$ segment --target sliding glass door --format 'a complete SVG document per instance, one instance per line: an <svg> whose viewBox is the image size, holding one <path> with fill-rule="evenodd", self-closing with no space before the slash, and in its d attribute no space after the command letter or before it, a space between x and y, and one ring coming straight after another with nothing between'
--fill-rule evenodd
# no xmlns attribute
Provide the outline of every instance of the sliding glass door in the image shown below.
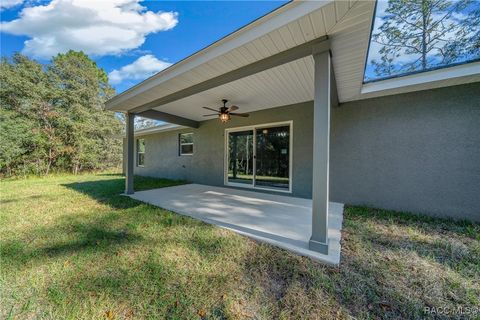
<svg viewBox="0 0 480 320"><path fill-rule="evenodd" d="M227 149L226 170L226 184L229 185L250 187L283 191L291 191L291 123L286 123L255 126L238 129L228 129L226 135L227 141L226 145Z"/></svg>
<svg viewBox="0 0 480 320"><path fill-rule="evenodd" d="M256 168L255 185L260 187L273 188L285 190L289 190L289 175L290 163L289 159L290 126L283 126L279 127L256 128Z"/></svg>
<svg viewBox="0 0 480 320"><path fill-rule="evenodd" d="M228 136L228 167L227 178L229 183L253 184L253 162L254 158L253 147L253 130L248 130L246 131L231 132Z"/></svg>

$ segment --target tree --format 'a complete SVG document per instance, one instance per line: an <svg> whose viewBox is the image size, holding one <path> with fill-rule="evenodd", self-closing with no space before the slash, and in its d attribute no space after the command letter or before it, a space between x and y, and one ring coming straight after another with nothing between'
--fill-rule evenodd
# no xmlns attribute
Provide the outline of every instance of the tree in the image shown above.
<svg viewBox="0 0 480 320"><path fill-rule="evenodd" d="M470 46L472 38L477 31L477 42L479 25L475 23L473 19L467 19L459 20L462 15L472 7L478 6L477 1L465 0L456 1L444 0L389 0L385 13L381 18L382 22L377 32L372 35L372 41L380 46L379 53L379 60L372 59L372 63L378 76L388 76L396 73L423 70L467 59L472 56L478 55L478 45L476 51ZM470 10L472 17L478 19L479 9Z"/></svg>
<svg viewBox="0 0 480 320"><path fill-rule="evenodd" d="M134 122L134 126L135 130L139 130L143 129L152 128L160 125L164 122L157 120L153 120L151 119L138 116L135 116ZM117 113L117 117L122 123L125 127L126 122L124 113Z"/></svg>
<svg viewBox="0 0 480 320"><path fill-rule="evenodd" d="M40 137L32 132L31 128L36 125L30 119L23 117L17 117L14 112L2 108L0 111L0 121L1 125L0 134L0 166L4 174L11 175L14 173L15 169L21 167L26 168L28 165L28 158L25 156L35 149L36 145L40 144L38 140Z"/></svg>
<svg viewBox="0 0 480 320"><path fill-rule="evenodd" d="M480 58L480 2L476 1L475 4L467 7L468 15L458 23L462 26L455 36L455 39L447 46L446 55L448 62L458 60L459 58L471 58L476 59Z"/></svg>
<svg viewBox="0 0 480 320"><path fill-rule="evenodd" d="M56 93L54 103L65 114L69 115L65 122L61 123L65 133L65 142L68 147L68 165L75 174L83 168L89 169L102 168L115 158L115 154L121 154L121 146L119 142L115 143L105 138L114 135L120 136L121 132L120 122L113 113L104 111L104 102L114 95L114 91L108 83L108 78L105 72L100 68L82 52L70 51L64 54L60 54L53 58L47 69L48 76Z"/></svg>
<svg viewBox="0 0 480 320"><path fill-rule="evenodd" d="M37 174L41 172L49 173L52 164L62 152L62 144L56 135L56 126L59 116L53 109L51 102L51 92L47 77L41 65L19 54L13 56L11 64L4 58L1 63L0 81L2 85L0 89L0 94L2 110L2 145L6 145L2 153L2 171L12 172L21 167L23 172L33 172ZM22 151L15 157L9 158L7 154L13 156L13 150ZM18 136L23 140L17 141Z"/></svg>
<svg viewBox="0 0 480 320"><path fill-rule="evenodd" d="M50 64L44 66L19 54L14 55L11 60L2 59L0 66L0 99L1 103L0 116L1 121L0 140L2 147L0 154L0 173L5 175L34 173L39 174L47 174L52 170L70 170L75 173L84 169L100 169L118 165L121 160L121 140L122 124L113 112L104 110L104 102L115 93L109 84L106 73L84 54L80 52L69 51L65 54L60 54L53 58Z"/></svg>
<svg viewBox="0 0 480 320"><path fill-rule="evenodd" d="M135 128L136 130L150 128L154 127L159 125L159 121L154 120L137 116L136 118L135 116Z"/></svg>

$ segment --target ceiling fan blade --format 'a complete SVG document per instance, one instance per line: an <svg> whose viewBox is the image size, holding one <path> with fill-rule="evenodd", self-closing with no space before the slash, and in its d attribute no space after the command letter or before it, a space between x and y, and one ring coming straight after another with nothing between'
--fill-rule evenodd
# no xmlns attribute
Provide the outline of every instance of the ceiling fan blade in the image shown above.
<svg viewBox="0 0 480 320"><path fill-rule="evenodd" d="M209 114L203 115L204 117L213 116L218 116L218 112L217 114Z"/></svg>
<svg viewBox="0 0 480 320"><path fill-rule="evenodd" d="M249 114L247 113L229 113L230 115L244 117L249 117Z"/></svg>
<svg viewBox="0 0 480 320"><path fill-rule="evenodd" d="M207 107L202 107L205 109L216 112L219 112L218 109L215 109Z"/></svg>
<svg viewBox="0 0 480 320"><path fill-rule="evenodd" d="M234 111L239 109L239 107L234 105L232 106L227 110L230 112Z"/></svg>

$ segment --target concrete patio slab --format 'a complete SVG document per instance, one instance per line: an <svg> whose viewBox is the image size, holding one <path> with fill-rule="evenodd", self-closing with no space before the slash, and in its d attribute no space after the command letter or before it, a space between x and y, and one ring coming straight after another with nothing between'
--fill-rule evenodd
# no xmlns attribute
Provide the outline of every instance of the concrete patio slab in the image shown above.
<svg viewBox="0 0 480 320"><path fill-rule="evenodd" d="M312 207L312 201L307 199L228 188L218 187L196 184L185 185L135 192L131 198L141 201L225 228L229 229L241 234L294 252L301 255L310 257L324 263L331 265L338 265L340 261L340 244L343 215L343 204L331 202L329 211L329 251L328 255L309 250L308 244L311 235Z"/></svg>

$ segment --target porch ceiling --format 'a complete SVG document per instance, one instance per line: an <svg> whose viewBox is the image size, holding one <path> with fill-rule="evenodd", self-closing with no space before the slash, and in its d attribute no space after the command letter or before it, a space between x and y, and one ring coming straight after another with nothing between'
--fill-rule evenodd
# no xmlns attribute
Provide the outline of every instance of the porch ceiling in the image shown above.
<svg viewBox="0 0 480 320"><path fill-rule="evenodd" d="M216 117L203 117L204 114L211 114L211 112L202 108L204 106L213 108L217 108L221 106L220 98L227 98L234 104L240 107L240 112L251 112L259 110L313 100L313 90L314 79L313 58L310 56L234 81L202 92L161 106L153 109L198 121L213 119Z"/></svg>
<svg viewBox="0 0 480 320"><path fill-rule="evenodd" d="M293 2L286 5L180 62L110 100L107 104L108 109L118 111L128 111L226 73L243 67L294 47L325 36L329 36L332 54L332 59L340 102L357 99L362 85L364 64L368 45L369 35L374 8L374 1L354 1L329 1ZM220 99L225 98L240 106L242 112L247 112L305 101L313 100L313 59L309 56L241 79L155 107L156 110L198 121L205 120L203 106L215 107L219 105Z"/></svg>

